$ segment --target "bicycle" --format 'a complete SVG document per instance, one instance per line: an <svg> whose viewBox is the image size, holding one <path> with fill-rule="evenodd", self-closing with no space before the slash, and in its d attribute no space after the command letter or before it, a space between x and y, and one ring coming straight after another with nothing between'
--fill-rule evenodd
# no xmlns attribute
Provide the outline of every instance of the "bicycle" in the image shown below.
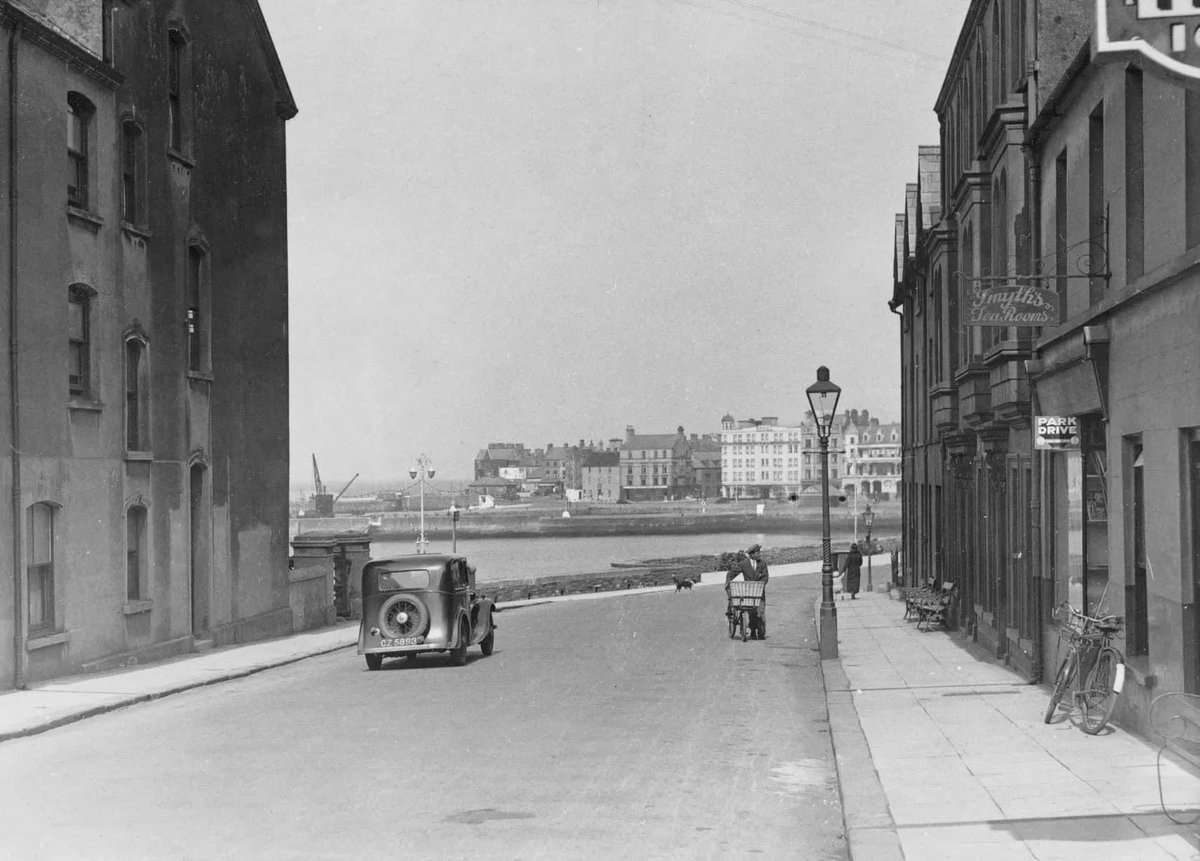
<svg viewBox="0 0 1200 861"><path fill-rule="evenodd" d="M1081 706L1082 728L1086 733L1094 735L1100 732L1107 724L1115 707L1116 700L1123 686L1125 665L1123 653L1110 643L1114 635L1120 630L1123 620L1115 615L1090 617L1064 602L1054 613L1054 618L1059 618L1059 612L1064 606L1069 612L1068 627L1070 642L1068 654L1060 664L1044 719L1049 725L1068 688L1081 676L1085 682L1073 692L1073 701Z"/></svg>

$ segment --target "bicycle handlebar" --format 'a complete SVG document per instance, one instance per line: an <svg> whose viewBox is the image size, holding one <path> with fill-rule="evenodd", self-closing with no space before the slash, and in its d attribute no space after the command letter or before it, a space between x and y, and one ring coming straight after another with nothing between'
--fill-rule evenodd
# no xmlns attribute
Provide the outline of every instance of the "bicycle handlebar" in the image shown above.
<svg viewBox="0 0 1200 861"><path fill-rule="evenodd" d="M1052 615L1058 617L1061 610L1065 607L1069 612L1071 619L1090 625L1116 624L1120 625L1123 621L1122 617L1112 614L1096 617L1089 616L1076 609L1069 601L1064 601L1057 607Z"/></svg>

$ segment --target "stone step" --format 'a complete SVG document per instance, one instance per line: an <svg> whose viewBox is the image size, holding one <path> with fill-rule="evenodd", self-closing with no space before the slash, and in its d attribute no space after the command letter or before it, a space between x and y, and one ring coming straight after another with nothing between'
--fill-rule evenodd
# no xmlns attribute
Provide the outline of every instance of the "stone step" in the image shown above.
<svg viewBox="0 0 1200 861"><path fill-rule="evenodd" d="M193 652L200 653L208 651L213 648L213 639L193 639Z"/></svg>

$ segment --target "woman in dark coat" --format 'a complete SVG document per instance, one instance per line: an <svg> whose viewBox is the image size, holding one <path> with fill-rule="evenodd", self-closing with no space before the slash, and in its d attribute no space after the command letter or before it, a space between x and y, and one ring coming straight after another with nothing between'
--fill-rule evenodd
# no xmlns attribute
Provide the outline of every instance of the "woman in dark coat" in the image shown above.
<svg viewBox="0 0 1200 861"><path fill-rule="evenodd" d="M844 591L850 595L855 600L860 589L861 569L863 558L857 543L853 543L844 560L845 569L844 582Z"/></svg>

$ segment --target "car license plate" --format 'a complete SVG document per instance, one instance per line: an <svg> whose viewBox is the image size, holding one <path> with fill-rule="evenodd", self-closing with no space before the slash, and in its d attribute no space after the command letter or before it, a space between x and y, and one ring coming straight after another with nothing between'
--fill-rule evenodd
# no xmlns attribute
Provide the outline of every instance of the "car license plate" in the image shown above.
<svg viewBox="0 0 1200 861"><path fill-rule="evenodd" d="M408 637L406 638L381 638L380 643L380 647L392 647L420 645L420 638L416 637Z"/></svg>

